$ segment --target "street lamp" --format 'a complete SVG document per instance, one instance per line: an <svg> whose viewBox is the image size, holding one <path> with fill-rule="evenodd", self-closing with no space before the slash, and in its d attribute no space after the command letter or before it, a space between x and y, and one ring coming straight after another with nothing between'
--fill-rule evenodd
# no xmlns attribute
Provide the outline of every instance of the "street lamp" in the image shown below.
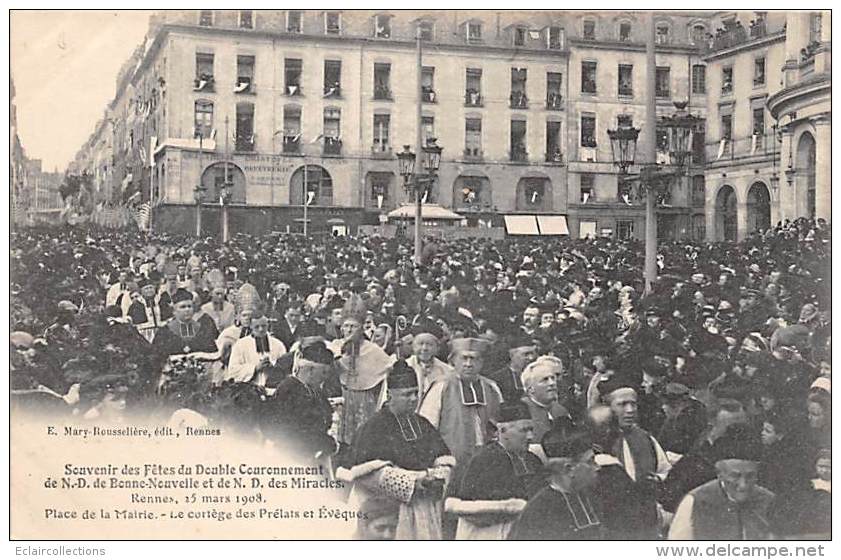
<svg viewBox="0 0 841 560"><path fill-rule="evenodd" d="M193 193L196 204L196 237L201 237L202 217L202 201L204 193L206 190L202 183L202 179L203 171L202 167L203 151L203 130L198 126L195 136L197 136L199 140L198 182L198 183L194 188Z"/></svg>
<svg viewBox="0 0 841 560"><path fill-rule="evenodd" d="M421 236L422 210L422 202L424 198L424 193L431 189L439 169L443 148L437 145L437 139L428 137L426 144L422 146L420 154L415 154L408 145L404 145L403 151L397 154L399 171L404 180L404 190L409 196L414 198L416 207L415 220L414 255L416 263L420 264L422 247ZM415 169L419 162L422 169Z"/></svg>
<svg viewBox="0 0 841 560"><path fill-rule="evenodd" d="M233 184L230 180L226 180L221 186L219 190L219 202L221 207L222 219L222 242L225 243L228 241L229 237L228 210L228 203L230 202L232 195Z"/></svg>
<svg viewBox="0 0 841 560"><path fill-rule="evenodd" d="M672 180L678 180L685 174L686 164L692 151L692 134L702 119L692 115L686 110L687 102L675 102L676 112L672 115L661 118L661 123L668 131L670 164L664 165L648 162L641 164L639 174L628 174L629 168L636 163L637 143L640 130L629 126L621 126L615 130L608 130L613 161L620 171L620 182L624 184L635 182L639 184L638 197L644 194L646 201L646 267L645 272L646 294L650 293L653 283L656 279L656 267L648 263L656 263L657 244L656 239L656 230L648 226L656 223L656 207L658 202L669 193L672 186Z"/></svg>

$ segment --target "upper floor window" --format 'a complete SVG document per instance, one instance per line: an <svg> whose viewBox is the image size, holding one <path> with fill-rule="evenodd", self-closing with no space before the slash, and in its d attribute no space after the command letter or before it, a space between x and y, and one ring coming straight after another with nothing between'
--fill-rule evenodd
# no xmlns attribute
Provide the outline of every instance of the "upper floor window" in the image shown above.
<svg viewBox="0 0 841 560"><path fill-rule="evenodd" d="M619 25L619 41L624 42L631 42L631 32L632 28L630 22L621 22Z"/></svg>
<svg viewBox="0 0 841 560"><path fill-rule="evenodd" d="M387 152L389 148L390 114L375 114L373 117L373 149L377 152Z"/></svg>
<svg viewBox="0 0 841 560"><path fill-rule="evenodd" d="M595 148L597 146L596 141L596 118L595 114L589 113L581 114L581 130L580 145L583 147Z"/></svg>
<svg viewBox="0 0 841 560"><path fill-rule="evenodd" d="M482 69L468 68L466 71L466 81L465 104L471 106L482 106L481 90L482 74Z"/></svg>
<svg viewBox="0 0 841 560"><path fill-rule="evenodd" d="M239 27L245 29L253 29L254 25L253 20L253 10L239 10Z"/></svg>
<svg viewBox="0 0 841 560"><path fill-rule="evenodd" d="M528 102L526 94L527 72L526 68L511 68L511 83L510 106L512 108L518 108L522 109L527 107Z"/></svg>
<svg viewBox="0 0 841 560"><path fill-rule="evenodd" d="M546 85L547 89L547 100L546 98L547 109L561 109L563 97L562 94L562 83L563 79L561 73L552 72L548 72Z"/></svg>
<svg viewBox="0 0 841 560"><path fill-rule="evenodd" d="M595 40L596 36L596 24L595 20L589 19L583 20L583 38L589 40Z"/></svg>
<svg viewBox="0 0 841 560"><path fill-rule="evenodd" d="M283 149L284 153L296 153L300 151L301 129L301 108L297 106L285 106L283 112Z"/></svg>
<svg viewBox="0 0 841 560"><path fill-rule="evenodd" d="M422 21L418 22L417 26L422 41L434 41L434 22L427 20Z"/></svg>
<svg viewBox="0 0 841 560"><path fill-rule="evenodd" d="M765 85L766 80L765 71L766 62L764 57L760 57L755 59L754 60L754 73L753 82L754 86L758 86Z"/></svg>
<svg viewBox="0 0 841 560"><path fill-rule="evenodd" d="M237 55L237 81L235 89L235 93L248 93L253 91L254 87L253 83L255 62L255 57L251 55Z"/></svg>
<svg viewBox="0 0 841 560"><path fill-rule="evenodd" d="M465 118L465 155L468 156L477 157L481 156L482 150L482 122L480 118Z"/></svg>
<svg viewBox="0 0 841 560"><path fill-rule="evenodd" d="M341 97L341 61L337 60L325 60L324 67L324 97Z"/></svg>
<svg viewBox="0 0 841 560"><path fill-rule="evenodd" d="M199 15L199 26L213 26L213 10L200 10Z"/></svg>
<svg viewBox="0 0 841 560"><path fill-rule="evenodd" d="M701 24L697 24L692 27L691 34L691 39L693 44L697 45L701 45L706 43L706 37L707 31L705 26Z"/></svg>
<svg viewBox="0 0 841 560"><path fill-rule="evenodd" d="M583 61L581 64L581 92L586 93L595 94L597 91L596 75L597 63L592 61Z"/></svg>
<svg viewBox="0 0 841 560"><path fill-rule="evenodd" d="M466 25L466 38L468 42L481 42L482 38L482 24L478 22L468 22Z"/></svg>
<svg viewBox="0 0 841 560"><path fill-rule="evenodd" d="M722 69L722 79L721 94L729 94L733 92L733 66L728 66L723 68Z"/></svg>
<svg viewBox="0 0 841 560"><path fill-rule="evenodd" d="M550 26L547 30L547 48L554 50L559 50L563 48L564 38L564 32L563 28L556 26Z"/></svg>
<svg viewBox="0 0 841 560"><path fill-rule="evenodd" d="M379 14L374 17L374 37L379 38L390 38L391 34L391 15Z"/></svg>
<svg viewBox="0 0 841 560"><path fill-rule="evenodd" d="M284 60L285 86L287 95L294 96L301 95L302 59L292 59L288 58Z"/></svg>
<svg viewBox="0 0 841 560"><path fill-rule="evenodd" d="M618 95L631 97L633 94L633 77L632 79L633 66L626 64L618 64Z"/></svg>
<svg viewBox="0 0 841 560"><path fill-rule="evenodd" d="M667 98L671 96L670 85L670 67L657 67L656 72L655 91L656 97L662 97Z"/></svg>
<svg viewBox="0 0 841 560"><path fill-rule="evenodd" d="M656 31L655 38L657 44L668 44L671 40L671 30L669 24L665 23L658 23L656 26Z"/></svg>
<svg viewBox="0 0 841 560"><path fill-rule="evenodd" d="M294 33L302 33L302 23L303 15L302 11L298 10L288 10L287 13L286 28L287 32Z"/></svg>
<svg viewBox="0 0 841 560"><path fill-rule="evenodd" d="M214 55L211 53L196 53L196 74L194 84L194 91L214 91Z"/></svg>
<svg viewBox="0 0 841 560"><path fill-rule="evenodd" d="M752 110L752 134L756 136L763 136L765 132L765 111L763 107L757 107Z"/></svg>
<svg viewBox="0 0 841 560"><path fill-rule="evenodd" d="M427 143L432 139L436 139L435 128L435 119L433 115L423 115L421 121L424 141Z"/></svg>
<svg viewBox="0 0 841 560"><path fill-rule="evenodd" d="M703 65L697 64L692 66L692 94L706 94L706 87L705 83L706 79L706 67Z"/></svg>
<svg viewBox="0 0 841 560"><path fill-rule="evenodd" d="M818 13L811 13L810 18L809 37L810 43L815 42L821 41L822 29L822 14Z"/></svg>
<svg viewBox="0 0 841 560"><path fill-rule="evenodd" d="M528 30L524 27L518 26L514 28L513 39L513 46L525 46Z"/></svg>
<svg viewBox="0 0 841 560"><path fill-rule="evenodd" d="M213 126L213 116L214 106L212 102L207 100L196 100L194 107L194 122L195 126L194 133L195 137L210 138Z"/></svg>
<svg viewBox="0 0 841 560"><path fill-rule="evenodd" d="M325 20L325 34L333 34L337 35L341 33L341 12L326 12L324 16Z"/></svg>
<svg viewBox="0 0 841 560"><path fill-rule="evenodd" d="M435 68L424 66L422 69L422 93L423 101L426 102L432 103L436 102L436 96L434 84Z"/></svg>
<svg viewBox="0 0 841 560"><path fill-rule="evenodd" d="M390 73L391 65L388 63L374 63L374 98L380 100L390 100L392 97L390 86Z"/></svg>

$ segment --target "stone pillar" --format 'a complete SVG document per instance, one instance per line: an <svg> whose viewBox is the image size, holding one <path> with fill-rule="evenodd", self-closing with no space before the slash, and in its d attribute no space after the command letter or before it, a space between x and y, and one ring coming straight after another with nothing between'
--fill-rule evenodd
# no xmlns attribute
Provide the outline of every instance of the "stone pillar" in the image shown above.
<svg viewBox="0 0 841 560"><path fill-rule="evenodd" d="M825 218L828 222L831 218L831 117L827 115L821 115L813 120L816 132L816 165L815 174L816 196L816 218Z"/></svg>
<svg viewBox="0 0 841 560"><path fill-rule="evenodd" d="M714 242L718 240L716 228L716 208L715 204L716 200L716 189L714 184L707 182L705 185L706 196L705 197L705 237L707 242Z"/></svg>
<svg viewBox="0 0 841 560"><path fill-rule="evenodd" d="M785 126L782 130L779 191L777 204L778 208L777 221L783 221L787 219L796 217L796 207L794 194L796 185L795 183L789 184L787 171L793 168L794 162L790 159L790 155L793 154L792 142L793 136L790 126Z"/></svg>
<svg viewBox="0 0 841 560"><path fill-rule="evenodd" d="M747 205L746 200L738 196L738 190L737 193L737 241L742 241L748 236Z"/></svg>
<svg viewBox="0 0 841 560"><path fill-rule="evenodd" d="M802 12L792 11L787 14L786 23L785 63L783 67L784 79L784 85L787 87L795 85L799 77L800 50L805 47L809 39L809 32L810 12Z"/></svg>

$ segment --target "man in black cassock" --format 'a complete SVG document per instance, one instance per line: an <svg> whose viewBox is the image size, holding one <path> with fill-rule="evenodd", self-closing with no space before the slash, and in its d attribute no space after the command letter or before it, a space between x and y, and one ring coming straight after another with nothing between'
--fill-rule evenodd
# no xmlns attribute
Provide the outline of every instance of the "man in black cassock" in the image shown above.
<svg viewBox="0 0 841 560"><path fill-rule="evenodd" d="M208 322L194 320L194 298L192 293L180 287L173 296L173 316L164 327L158 330L153 341L153 351L159 360L164 361L171 356L176 355L196 353L205 353L212 354L217 352L216 339L219 333L212 321Z"/></svg>
<svg viewBox="0 0 841 560"><path fill-rule="evenodd" d="M599 540L602 536L602 524L590 492L596 481L597 468L589 434L583 430L576 430L568 434L557 431L549 432L542 442L548 459L547 466L550 472L549 485L531 498L508 536L508 540Z"/></svg>
<svg viewBox="0 0 841 560"><path fill-rule="evenodd" d="M355 491L362 496L371 492L392 497L400 501L400 514L396 534L397 540L440 540L442 536L442 523L441 514L444 489L455 461L437 429L425 418L416 413L418 398L418 380L414 369L403 359L394 364L387 378L388 399L384 407L361 426L354 441L354 466L346 476L356 484Z"/></svg>
<svg viewBox="0 0 841 560"><path fill-rule="evenodd" d="M528 500L545 484L543 466L539 458L527 450L533 436L533 422L528 407L521 401L502 404L497 425L498 435L496 440L480 448L472 458L458 485L453 497L447 499L446 508L448 512L459 516L456 540L504 540Z"/></svg>
<svg viewBox="0 0 841 560"><path fill-rule="evenodd" d="M274 395L264 402L263 431L267 438L302 453L310 460L332 455L337 449L336 442L328 433L332 423L333 409L321 390L322 385L329 376L334 365L334 356L320 340L302 348L295 357L291 376L287 377L280 382Z"/></svg>

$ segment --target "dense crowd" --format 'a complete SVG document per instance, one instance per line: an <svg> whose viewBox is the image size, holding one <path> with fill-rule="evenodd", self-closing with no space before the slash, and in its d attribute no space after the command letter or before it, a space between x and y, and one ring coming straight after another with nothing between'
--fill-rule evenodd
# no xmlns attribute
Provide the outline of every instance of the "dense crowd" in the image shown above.
<svg viewBox="0 0 841 560"><path fill-rule="evenodd" d="M829 535L831 378L831 230L827 223L800 219L753 235L739 243L663 243L658 254L658 278L649 294L642 284L643 250L640 242L599 239L428 240L418 265L406 239L238 235L225 245L214 240L79 228L22 230L11 234L11 401L15 412L34 409L87 422L119 423L164 415L174 426L223 426L242 437L295 450L308 460L328 465L331 475L353 489L347 500L368 513L358 529L360 538L656 539L747 539Z"/></svg>

